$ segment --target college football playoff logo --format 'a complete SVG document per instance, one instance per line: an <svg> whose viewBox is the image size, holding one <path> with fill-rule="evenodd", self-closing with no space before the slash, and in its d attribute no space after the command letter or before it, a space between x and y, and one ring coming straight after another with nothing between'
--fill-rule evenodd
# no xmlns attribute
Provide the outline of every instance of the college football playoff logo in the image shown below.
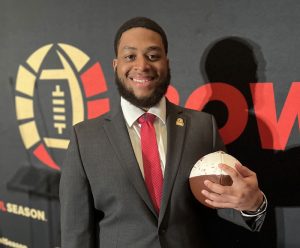
<svg viewBox="0 0 300 248"><path fill-rule="evenodd" d="M56 170L60 170L60 163L68 146L71 126L85 119L90 119L101 115L109 111L109 99L102 96L102 94L107 91L107 85L99 62L91 63L90 58L83 52L77 48L68 44L58 43L60 44L49 44L42 47L29 56L25 63L19 66L16 81L16 92L15 96L16 114L19 125L19 129L25 148L35 157L45 165Z"/></svg>

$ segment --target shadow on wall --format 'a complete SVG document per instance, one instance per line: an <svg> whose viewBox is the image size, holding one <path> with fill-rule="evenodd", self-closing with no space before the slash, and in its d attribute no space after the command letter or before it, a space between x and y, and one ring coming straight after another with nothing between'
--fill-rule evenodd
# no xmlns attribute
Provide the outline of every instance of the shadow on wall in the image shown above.
<svg viewBox="0 0 300 248"><path fill-rule="evenodd" d="M282 206L300 206L300 197L295 198L293 194L287 192L297 192L296 189L299 189L299 171L297 168L299 164L300 148L296 147L291 150L277 152L271 149L262 149L260 134L257 123L259 122L264 131L265 138L267 137L269 144L273 144L274 133L269 130L268 125L256 116L253 105L253 97L256 91L256 82L266 82L264 74L266 63L258 45L251 41L237 37L227 37L216 42L207 48L200 62L200 71L206 82L210 82L211 85L221 82L231 85L239 91L244 96L246 103L246 108L242 110L241 115L247 115L248 120L244 129L240 136L232 142L226 145L229 153L238 158L239 161L257 173L258 180L261 188L265 193L269 202L269 210L262 230L258 233L252 233L224 221L221 225L217 224L219 238L216 242L230 239L231 247L278 247L278 244L282 244L284 237L276 234L282 232L285 227L281 225L284 221L277 219L282 217L282 215L275 216L275 207ZM211 100L205 105L203 111L208 112L214 115L220 129L226 124L229 112L224 102ZM211 99L215 99L212 86ZM234 117L238 123L239 116ZM221 247L221 243L216 246Z"/></svg>

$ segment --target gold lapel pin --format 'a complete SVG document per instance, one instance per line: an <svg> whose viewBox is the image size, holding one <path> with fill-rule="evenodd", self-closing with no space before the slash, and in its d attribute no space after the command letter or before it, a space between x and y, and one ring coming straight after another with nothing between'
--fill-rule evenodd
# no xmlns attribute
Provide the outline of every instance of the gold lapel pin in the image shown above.
<svg viewBox="0 0 300 248"><path fill-rule="evenodd" d="M176 123L177 126L184 126L184 120L181 118L177 118Z"/></svg>

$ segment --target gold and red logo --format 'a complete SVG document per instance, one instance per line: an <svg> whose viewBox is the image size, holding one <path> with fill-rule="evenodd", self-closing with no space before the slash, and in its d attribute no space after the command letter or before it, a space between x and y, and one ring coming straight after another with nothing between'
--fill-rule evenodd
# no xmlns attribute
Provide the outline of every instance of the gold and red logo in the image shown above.
<svg viewBox="0 0 300 248"><path fill-rule="evenodd" d="M16 114L19 125L19 129L25 148L35 157L46 166L56 170L60 170L59 161L62 161L69 142L69 134L71 126L85 119L90 119L101 115L109 111L109 99L102 95L107 91L107 86L101 66L99 62L91 63L89 56L76 47L68 44L59 43L57 44L48 44L38 49L29 56L25 63L19 66L16 80L15 95Z"/></svg>

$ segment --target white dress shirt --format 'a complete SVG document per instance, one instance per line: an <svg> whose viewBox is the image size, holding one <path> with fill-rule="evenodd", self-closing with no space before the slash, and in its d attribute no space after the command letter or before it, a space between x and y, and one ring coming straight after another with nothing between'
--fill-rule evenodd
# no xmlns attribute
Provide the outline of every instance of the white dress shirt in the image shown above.
<svg viewBox="0 0 300 248"><path fill-rule="evenodd" d="M141 126L137 121L139 117L143 115L145 111L135 106L125 99L121 97L121 106L126 123L134 152L142 174L144 178L143 160L142 157L141 143L140 132ZM147 112L153 114L157 117L154 122L154 127L156 132L156 136L160 158L163 177L164 175L165 168L167 149L167 139L166 116L166 101L164 97L163 97L158 104L152 107Z"/></svg>

